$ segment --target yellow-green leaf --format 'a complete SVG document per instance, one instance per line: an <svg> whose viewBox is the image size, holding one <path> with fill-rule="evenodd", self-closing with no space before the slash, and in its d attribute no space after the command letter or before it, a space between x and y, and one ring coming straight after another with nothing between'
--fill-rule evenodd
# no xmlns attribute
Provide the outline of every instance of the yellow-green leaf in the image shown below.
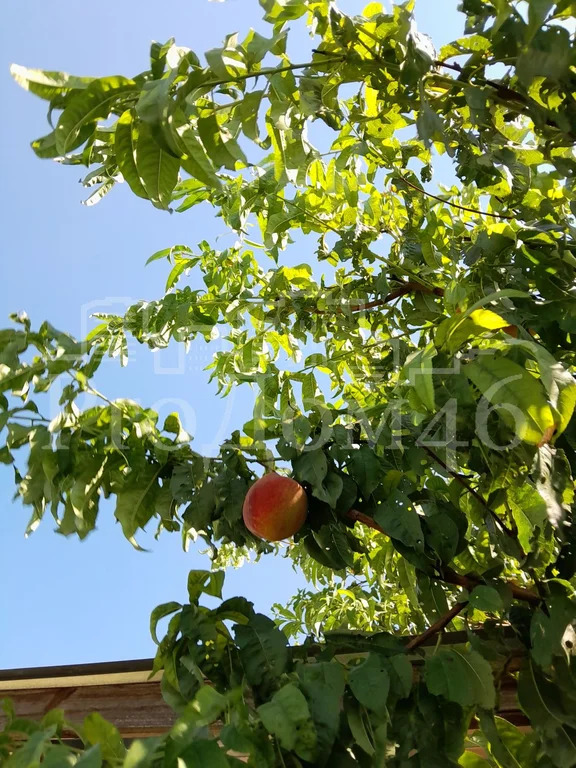
<svg viewBox="0 0 576 768"><path fill-rule="evenodd" d="M466 365L464 371L470 380L490 403L497 408L498 414L507 425L511 427L520 439L532 445L538 445L549 441L555 428L555 416L546 396L545 390L541 382L524 368L508 358L481 355L478 359Z"/></svg>

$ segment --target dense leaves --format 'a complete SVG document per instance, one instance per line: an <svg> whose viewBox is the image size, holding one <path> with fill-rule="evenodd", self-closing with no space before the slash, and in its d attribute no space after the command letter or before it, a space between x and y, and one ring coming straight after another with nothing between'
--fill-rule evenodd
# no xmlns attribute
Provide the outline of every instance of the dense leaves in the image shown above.
<svg viewBox="0 0 576 768"><path fill-rule="evenodd" d="M165 296L131 306L123 316L105 315L81 343L44 322L36 331L24 314L0 334L0 461L14 465L18 495L32 510L31 531L49 510L61 534L87 536L95 527L102 498L114 497L115 514L125 536L138 547L138 533L152 522L162 531L180 532L185 547L200 536L211 546L215 564L237 563L247 550L274 551L245 530L241 502L260 470L288 472L304 485L310 503L307 523L285 550L313 586L276 609L276 624L238 597L209 610L198 603L202 593L220 596L221 576L191 573L188 605L167 602L152 613L151 634L170 616L155 662L165 698L183 718L170 735L158 742L135 742L125 755L112 727L93 716L80 735L87 748L76 765L229 765L239 751L255 766L527 766L568 768L576 764L574 677L576 543L573 522L576 433L574 231L575 196L574 13L573 3L463 0L465 35L438 51L413 23L411 1L387 11L372 2L359 17L347 17L326 0L260 0L271 34L230 35L202 60L173 41L152 44L149 71L128 77L83 78L14 66L16 82L48 102L54 130L31 144L37 155L87 167L92 205L119 183L163 210L213 206L237 241L221 252L208 242L169 246L149 258L169 262ZM126 362L129 336L152 349L221 336L226 340L208 368L220 393L246 383L255 390L255 414L210 458L196 454L176 413L160 427L157 414L128 399L109 401L92 380L105 354ZM29 740L6 761L23 767L61 759L57 721L24 728ZM517 680L520 704L535 730L526 737L497 715L500 684L511 675ZM287 54L288 23L304 18L315 38L308 63L292 63ZM469 641L430 651L427 642L454 621ZM64 380L58 414L41 415L45 392ZM487 759L463 753L471 724ZM0 743L5 756L13 750L13 721ZM210 739L207 725L222 721L220 742ZM82 393L98 403L83 411L75 403ZM431 185L443 156L444 185Z"/></svg>

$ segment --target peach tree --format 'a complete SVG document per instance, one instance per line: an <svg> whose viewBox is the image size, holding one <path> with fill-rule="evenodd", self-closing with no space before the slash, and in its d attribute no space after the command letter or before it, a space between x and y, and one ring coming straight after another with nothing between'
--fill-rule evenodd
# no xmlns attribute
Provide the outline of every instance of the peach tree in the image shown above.
<svg viewBox="0 0 576 768"><path fill-rule="evenodd" d="M122 316L102 316L85 340L17 315L0 336L0 461L14 466L17 494L31 509L30 532L49 514L62 534L85 537L94 529L102 499L112 498L123 535L137 547L138 531L149 526L213 548L215 569L189 574L189 604L165 603L152 612L151 629L159 644L153 671L163 671L161 690L180 718L167 736L125 746L112 725L92 714L78 733L86 748L80 751L61 740L63 713L53 711L40 723L22 722L6 706L8 724L0 737L0 760L8 766L208 766L331 766L566 768L576 765L576 529L572 523L576 461L576 388L575 178L576 102L575 4L569 0L462 0L466 33L439 51L413 24L411 1L386 10L373 1L361 16L347 17L329 0L260 0L270 36L245 29L202 57L172 41L151 45L149 69L134 76L90 78L13 66L15 81L48 103L52 130L31 145L38 156L88 168L89 203L97 202L117 185L166 211L213 208L237 242L223 251L208 242L171 245L149 258L167 262L166 292L154 301L136 303ZM195 453L176 413L161 424L156 413L129 399L109 400L93 383L105 355L125 361L129 336L152 349L216 337L225 336L208 369L215 387L224 395L241 384L254 390L254 416L232 433L215 457ZM220 596L225 567L247 551L278 555L279 548L250 534L242 518L242 501L256 478L272 471L295 478L307 494L308 517L284 549L311 584L268 618L242 596L206 608L202 595ZM530 731L521 731L498 714L501 686L512 678ZM288 25L309 25L309 60L296 64L287 56ZM63 379L59 414L41 415L46 391ZM75 401L87 392L100 404L82 411ZM451 183L433 183L440 156ZM465 751L471 742L484 748L485 758ZM157 623L169 617L167 630L157 639ZM188 276L201 276L203 288L192 288Z"/></svg>

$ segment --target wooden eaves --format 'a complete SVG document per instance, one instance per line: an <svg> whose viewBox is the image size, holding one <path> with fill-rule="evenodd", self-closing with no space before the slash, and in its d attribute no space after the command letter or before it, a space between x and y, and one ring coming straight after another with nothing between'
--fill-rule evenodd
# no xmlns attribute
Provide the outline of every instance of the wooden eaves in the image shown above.
<svg viewBox="0 0 576 768"><path fill-rule="evenodd" d="M160 688L160 673L151 680L152 658L126 661L0 670L0 698L11 698L18 717L38 720L52 708L61 708L71 723L80 725L87 714L96 711L116 726L125 740L162 735L168 731L177 717L163 700ZM515 677L508 675L499 681L499 715L516 726L525 727L529 724L517 701ZM443 644L456 645L465 641L465 633L445 633ZM6 714L0 711L0 728L5 724ZM64 737L74 738L75 734L71 732Z"/></svg>

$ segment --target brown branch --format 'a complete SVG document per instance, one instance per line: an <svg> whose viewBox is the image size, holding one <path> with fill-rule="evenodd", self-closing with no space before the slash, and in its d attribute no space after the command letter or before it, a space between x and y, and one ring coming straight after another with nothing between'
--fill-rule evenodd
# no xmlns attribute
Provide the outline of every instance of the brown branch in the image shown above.
<svg viewBox="0 0 576 768"><path fill-rule="evenodd" d="M434 66L439 66L461 73L463 72L462 67L457 63L449 63L445 61L439 60L435 60L433 63Z"/></svg>
<svg viewBox="0 0 576 768"><path fill-rule="evenodd" d="M441 575L440 580L450 584L463 587L470 591L476 587L483 584L482 580L474 577L461 575L449 568L443 568ZM536 605L540 603L542 599L539 595L515 584L512 582L506 582L506 584L511 590L513 597L518 600Z"/></svg>
<svg viewBox="0 0 576 768"><path fill-rule="evenodd" d="M459 574L450 568L446 567L439 574L434 576L434 579L445 583L463 587L470 591L477 586L484 584L483 580L475 577ZM512 582L506 582L506 585L510 588L512 595L515 599L535 605L540 603L542 599L539 595L517 585ZM355 509L350 509L347 514L347 517L355 522L359 522L374 530L382 534L387 535L383 528L371 517Z"/></svg>
<svg viewBox="0 0 576 768"><path fill-rule="evenodd" d="M484 497L476 491L462 475L451 470L445 462L427 446L419 442L417 444L437 463L470 493L488 512L494 521L504 533L515 541L519 545L516 535L500 518L490 507L488 503ZM525 554L520 547L523 558Z"/></svg>
<svg viewBox="0 0 576 768"><path fill-rule="evenodd" d="M501 82L478 76L474 79L480 84L494 89L496 97L500 99L510 108L532 119L529 112L514 108L511 102L513 102L529 109L532 106L537 106L534 100L516 90ZM457 63L451 64L445 61L436 60L432 63L436 66L446 68L457 72L462 76L454 82L472 83L471 77L465 75L463 68ZM566 133L562 126L556 121L549 117L546 121L546 125L561 131L573 140L576 136L573 132Z"/></svg>
<svg viewBox="0 0 576 768"><path fill-rule="evenodd" d="M354 313L364 311L383 306L401 297L410 293L421 293L431 295L444 296L444 289L437 287L431 288L422 284L412 281L404 283L386 295L383 299L379 299L360 304L352 304L346 308L342 307L337 307L336 312L341 315L346 311ZM315 309L314 314L329 314L331 310L325 310Z"/></svg>
<svg viewBox="0 0 576 768"><path fill-rule="evenodd" d="M479 209L468 207L452 202L434 194L411 182L407 178L401 177L403 182L407 184L408 186L430 198L454 208L479 215L493 217L506 220L512 220L516 218L510 215L486 212Z"/></svg>
<svg viewBox="0 0 576 768"><path fill-rule="evenodd" d="M527 97L517 91L502 83L478 76L477 79L478 82L489 86L497 91L497 95L509 101L512 100L522 103L524 105L529 105L530 101ZM449 69L464 75L464 69L457 63L449 63L446 61L437 60L432 63L437 66ZM462 82L470 83L470 80L467 76Z"/></svg>
<svg viewBox="0 0 576 768"><path fill-rule="evenodd" d="M355 509L348 510L347 517L350 519L361 523L372 529L377 531L382 534L387 535L383 528L378 524L376 523L374 519L367 515Z"/></svg>
<svg viewBox="0 0 576 768"><path fill-rule="evenodd" d="M461 611L465 609L468 604L468 600L463 602L457 602L446 614L433 624L419 636L413 638L405 647L407 651L413 650L424 644L427 640L443 630Z"/></svg>

